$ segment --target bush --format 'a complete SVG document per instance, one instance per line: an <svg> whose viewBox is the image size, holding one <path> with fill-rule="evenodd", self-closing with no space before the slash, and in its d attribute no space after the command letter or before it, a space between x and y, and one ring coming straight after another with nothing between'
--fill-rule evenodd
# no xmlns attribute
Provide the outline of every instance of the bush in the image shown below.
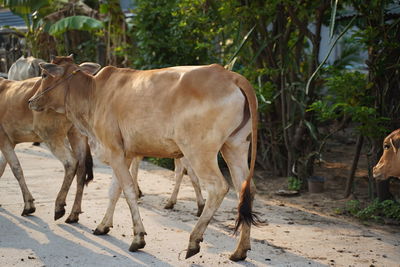
<svg viewBox="0 0 400 267"><path fill-rule="evenodd" d="M302 184L302 180L292 176L288 177L288 189L291 190L296 190L296 191L301 189Z"/></svg>
<svg viewBox="0 0 400 267"><path fill-rule="evenodd" d="M392 219L400 223L400 203L393 200L387 200L380 202L376 198L374 201L364 208L362 208L360 202L357 200L352 200L346 203L345 209L348 213L361 220L366 221L371 220L379 222L383 222L384 219Z"/></svg>
<svg viewBox="0 0 400 267"><path fill-rule="evenodd" d="M378 115L378 111L373 106L374 99L370 91L370 85L367 84L366 75L357 71L353 72L347 71L327 70L330 77L326 79L327 93L319 100L310 105L309 111L315 111L319 121L342 120L349 119L357 124L357 131L365 136L375 137L378 136L383 136L386 132L386 128L383 126L387 119Z"/></svg>

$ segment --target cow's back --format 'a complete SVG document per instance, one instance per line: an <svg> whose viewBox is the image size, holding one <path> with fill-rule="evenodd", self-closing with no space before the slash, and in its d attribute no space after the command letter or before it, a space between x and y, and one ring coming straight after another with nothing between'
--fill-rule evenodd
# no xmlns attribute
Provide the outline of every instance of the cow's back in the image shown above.
<svg viewBox="0 0 400 267"><path fill-rule="evenodd" d="M33 132L33 112L28 107L27 101L34 93L33 88L36 82L40 78L33 78L25 81L12 81L5 79L0 79L0 123L3 127L12 141L21 142L27 140L34 140L32 136L37 137Z"/></svg>

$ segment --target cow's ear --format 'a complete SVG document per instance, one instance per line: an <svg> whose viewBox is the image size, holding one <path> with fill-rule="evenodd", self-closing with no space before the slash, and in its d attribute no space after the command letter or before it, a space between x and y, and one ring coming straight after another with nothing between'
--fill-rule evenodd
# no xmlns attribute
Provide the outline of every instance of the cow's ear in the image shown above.
<svg viewBox="0 0 400 267"><path fill-rule="evenodd" d="M101 67L102 66L96 63L90 62L84 62L79 65L82 70L87 73L91 75L93 75L99 71Z"/></svg>
<svg viewBox="0 0 400 267"><path fill-rule="evenodd" d="M64 67L55 64L42 62L38 64L39 65L43 71L44 71L53 77L61 77L64 73L65 70Z"/></svg>
<svg viewBox="0 0 400 267"><path fill-rule="evenodd" d="M395 146L393 142L393 140L394 139L390 138L390 142L394 152L397 153L397 149L398 150Z"/></svg>

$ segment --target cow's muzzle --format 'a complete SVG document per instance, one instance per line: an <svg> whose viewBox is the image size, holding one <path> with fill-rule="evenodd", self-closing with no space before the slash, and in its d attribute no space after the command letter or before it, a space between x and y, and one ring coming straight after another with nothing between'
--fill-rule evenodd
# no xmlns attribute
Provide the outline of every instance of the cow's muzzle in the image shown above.
<svg viewBox="0 0 400 267"><path fill-rule="evenodd" d="M30 110L31 108L31 110L39 112L44 110L44 108L40 107L37 102L38 102L37 99L33 100L34 99L30 99L29 101L28 99L28 106Z"/></svg>
<svg viewBox="0 0 400 267"><path fill-rule="evenodd" d="M382 165L378 163L377 165L373 167L373 176L375 180L385 180L385 176L382 170L383 168L383 166Z"/></svg>

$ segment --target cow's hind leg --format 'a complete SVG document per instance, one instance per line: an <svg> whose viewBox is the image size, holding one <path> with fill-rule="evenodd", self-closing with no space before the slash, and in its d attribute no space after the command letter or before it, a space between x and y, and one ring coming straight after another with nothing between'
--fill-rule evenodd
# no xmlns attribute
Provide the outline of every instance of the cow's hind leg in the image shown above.
<svg viewBox="0 0 400 267"><path fill-rule="evenodd" d="M34 200L26 184L22 169L20 163L14 150L14 146L9 139L2 126L0 126L0 149L5 159L9 164L14 175L18 182L22 192L24 203L24 207L23 211L21 215L23 216L28 215L35 212Z"/></svg>
<svg viewBox="0 0 400 267"><path fill-rule="evenodd" d="M190 235L186 258L188 258L196 254L200 251L200 244L203 240L203 235L207 226L224 198L229 189L229 186L222 174L219 168L217 160L217 155L218 151L212 152L204 152L199 149L194 149L195 153L184 153L195 173L205 184L208 194L204 209L198 221Z"/></svg>
<svg viewBox="0 0 400 267"><path fill-rule="evenodd" d="M175 159L174 161L175 169L174 167L175 179L175 183L173 191L170 198L167 203L164 207L166 209L173 209L174 205L176 204L177 198L178 192L179 194L180 185L182 181L184 173L184 168L181 160L179 159Z"/></svg>
<svg viewBox="0 0 400 267"><path fill-rule="evenodd" d="M198 206L197 217L201 216L203 210L205 205L205 201L202 195L199 180L197 176L194 172L189 163L184 157L182 160L183 164L187 170L188 176L189 176L195 192L196 196L197 206Z"/></svg>
<svg viewBox="0 0 400 267"><path fill-rule="evenodd" d="M130 170L134 185L136 194L137 197L140 198L144 195L143 194L138 184L138 172L140 164L140 163L143 159L143 157L139 156L133 158L130 168Z"/></svg>
<svg viewBox="0 0 400 267"><path fill-rule="evenodd" d="M174 164L175 162L175 185L172 193L170 198L164 208L167 209L173 209L173 208L177 201L177 197L183 177L186 168L189 178L190 177L196 196L197 204L198 206L197 217L199 217L204 209L205 201L202 195L199 180L190 166L188 161L184 157L179 159L175 159Z"/></svg>
<svg viewBox="0 0 400 267"><path fill-rule="evenodd" d="M237 136L239 138L230 138L224 145L221 150L223 157L227 164L229 168L230 172L238 197L242 187L242 184L246 179L249 172L247 160L248 156L249 143L244 136L244 138L240 138ZM242 223L240 233L240 238L234 253L229 258L234 261L244 260L247 255L247 251L251 249L250 242L250 224ZM254 198L255 191L254 185L252 182L251 189L251 193Z"/></svg>

